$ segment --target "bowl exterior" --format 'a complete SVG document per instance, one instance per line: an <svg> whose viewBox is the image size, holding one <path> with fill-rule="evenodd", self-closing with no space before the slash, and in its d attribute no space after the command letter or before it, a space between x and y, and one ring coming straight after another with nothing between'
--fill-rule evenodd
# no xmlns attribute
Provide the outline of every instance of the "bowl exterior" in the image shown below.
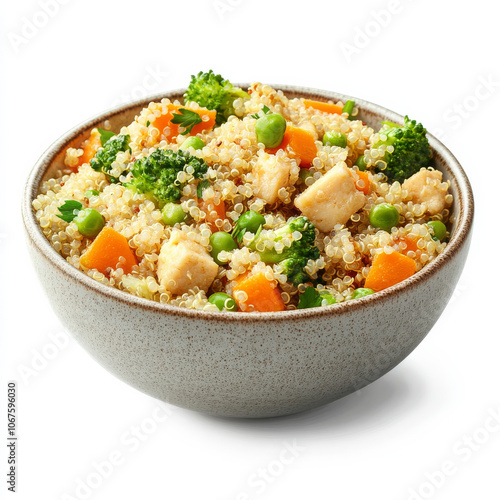
<svg viewBox="0 0 500 500"><path fill-rule="evenodd" d="M30 244L30 253L40 280L55 312L64 326L85 349L106 369L132 386L154 397L178 406L212 414L241 417L268 417L294 413L322 405L360 389L383 375L399 363L420 343L439 317L451 296L466 259L468 240L457 255L447 261L429 278L405 288L403 293L387 296L377 301L359 300L355 307L341 309L331 305L329 314L300 316L294 314L273 317L266 321L227 321L226 315L212 315L207 319L203 315L189 316L161 311L138 304L117 300L112 296L95 292L93 288L84 286L52 265L51 260L35 246Z"/></svg>
<svg viewBox="0 0 500 500"><path fill-rule="evenodd" d="M106 118L124 125L147 101L96 118L71 131L44 154L28 180L23 205L23 214L29 250L35 269L55 312L64 326L101 365L128 384L154 397L181 407L218 415L242 417L268 417L295 413L331 402L361 388L385 374L405 358L422 340L436 322L452 295L463 268L470 245L473 202L467 178L452 155L432 138L437 163L452 182L458 215L454 229L453 244L425 269L405 282L368 297L327 307L282 313L249 314L237 313L230 314L187 311L146 301L95 282L70 265L52 249L41 233L31 208L31 203L43 178L53 175L67 146L80 140L83 135ZM364 121L386 119L396 121L400 116L369 103L363 103ZM299 95L347 97L336 94L280 86Z"/></svg>

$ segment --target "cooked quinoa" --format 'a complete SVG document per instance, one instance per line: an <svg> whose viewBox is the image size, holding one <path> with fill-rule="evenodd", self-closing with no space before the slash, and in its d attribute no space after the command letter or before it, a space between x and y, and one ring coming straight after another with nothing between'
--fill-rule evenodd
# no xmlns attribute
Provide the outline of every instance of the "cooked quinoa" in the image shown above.
<svg viewBox="0 0 500 500"><path fill-rule="evenodd" d="M429 221L450 222L453 198L440 172L427 165L403 181L389 179L384 172L385 160L392 150L385 142L384 130L377 132L356 118L357 111L334 113L325 111L264 84L254 83L247 89L248 97L237 96L232 102L233 113L219 125L205 127L211 118L198 103L164 100L146 106L127 127L111 132L130 137L127 150L118 152L107 171L98 171L91 163L92 138L103 131L94 129L80 147L66 150L65 169L43 184L33 206L42 231L55 250L73 266L101 283L156 302L194 309L220 310L208 297L222 291L233 298L241 311L264 310L253 304L251 296L240 284L252 276L263 275L284 305L275 310L297 308L300 296L311 286L324 298L316 306L351 300L357 289L364 288L377 255L397 253L414 261L415 273L435 259L446 247L446 238L438 239ZM201 149L187 148L188 154L204 161L206 172L197 178L189 167L178 172L179 198L175 201L185 214L185 221L165 225L162 210L164 203L131 187L134 164L159 150L180 153L182 144L193 134L205 143ZM125 256L106 269L88 268L84 256L99 236L83 236L74 220L68 223L60 218L60 208L69 199L100 212L105 225L123 236L136 258L128 270ZM271 250L279 254L303 236L296 231L277 241L275 232L297 217L304 217L315 226L315 242L319 257L307 261L303 282L292 282L280 263L262 262L262 251ZM293 142L272 149L257 140L256 127L257 121L268 114L279 114L285 119L287 131L300 129L312 137L317 151L308 165L294 148ZM257 249L252 245L257 235L247 230L230 251L221 251L214 262L211 235L217 232L232 233L239 217L248 211L259 212L266 221L259 229ZM388 230L373 226L369 217L373 206L388 204L396 209L400 220ZM175 127L166 121L174 109L186 109L197 113L202 121L187 134L187 123ZM334 131L346 138L346 147L324 144L324 134ZM331 105L343 108L346 103L329 101Z"/></svg>

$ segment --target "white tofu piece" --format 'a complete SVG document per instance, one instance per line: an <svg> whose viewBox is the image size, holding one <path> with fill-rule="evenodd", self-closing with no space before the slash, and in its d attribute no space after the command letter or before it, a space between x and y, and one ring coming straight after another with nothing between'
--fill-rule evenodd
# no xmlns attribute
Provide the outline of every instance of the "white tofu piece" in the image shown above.
<svg viewBox="0 0 500 500"><path fill-rule="evenodd" d="M292 164L290 159L285 156L281 156L271 155L259 150L259 157L252 170L253 178L252 184L254 195L264 200L268 204L274 204L278 198L278 193L281 188L286 187L290 185L290 179Z"/></svg>
<svg viewBox="0 0 500 500"><path fill-rule="evenodd" d="M354 180L345 162L339 162L335 166L297 197L294 202L303 215L309 218L321 232L329 232L338 224L345 224L353 214L362 208L366 202L366 196L356 188Z"/></svg>
<svg viewBox="0 0 500 500"><path fill-rule="evenodd" d="M216 277L218 272L218 266L213 259L202 245L189 239L187 235L182 231L176 229L172 233L169 240L163 243L160 252L158 260L158 268L157 272L159 281L167 290L177 295L182 295L197 286L206 292Z"/></svg>
<svg viewBox="0 0 500 500"><path fill-rule="evenodd" d="M431 216L439 213L445 208L446 204L445 198L448 193L449 184L442 181L442 172L435 170L430 170L423 167L421 170L404 181L402 185L402 189L408 191L404 201L412 201L413 203L425 205L427 211Z"/></svg>

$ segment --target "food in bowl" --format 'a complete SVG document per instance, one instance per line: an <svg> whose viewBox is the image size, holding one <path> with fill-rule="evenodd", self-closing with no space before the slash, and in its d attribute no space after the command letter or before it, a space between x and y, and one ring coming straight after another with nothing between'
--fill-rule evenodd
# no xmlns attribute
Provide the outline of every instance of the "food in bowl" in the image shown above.
<svg viewBox="0 0 500 500"><path fill-rule="evenodd" d="M32 205L46 181L55 184L68 166L63 163L69 146L78 149L94 128L118 132L133 121L149 103L166 97L183 102L184 91L175 90L123 105L91 118L61 136L41 156L27 179L22 208L30 257L50 304L61 323L93 358L114 375L139 390L171 404L207 413L236 417L268 417L295 413L329 403L363 387L387 373L410 354L426 336L441 315L455 288L465 264L471 239L474 205L471 187L460 164L450 151L429 133L428 138L432 152L432 166L443 174L454 200L446 225L449 235L445 249L408 279L366 297L356 298L364 291L357 285L351 299L339 298L336 304L276 312L220 312L215 303L207 310L175 306L143 298L91 278L60 255L45 236ZM384 120L402 124L405 118L381 106L356 98L359 118L376 131ZM345 104L351 97L328 91L276 84L288 97ZM146 262L134 242L125 236L115 241L124 253L129 248L139 265ZM309 281L301 294L316 294L322 287ZM100 234L114 228L107 217ZM222 304L230 310L235 305L222 298ZM121 256L119 268L128 261L127 256ZM249 229L259 221L251 216ZM72 221L59 227L78 226ZM367 169L377 175L376 166ZM90 246L95 237L88 237ZM59 206L68 200L60 199Z"/></svg>
<svg viewBox="0 0 500 500"><path fill-rule="evenodd" d="M377 131L358 120L355 102L328 102L288 97L281 91L256 82L244 91L211 71L193 76L182 101L165 99L148 104L129 125L117 130L96 127L80 146L66 149L65 169L43 183L33 204L40 227L52 246L72 265L99 282L153 301L186 308L228 312L266 312L328 306L379 292L412 276L435 259L445 249L453 199L448 182L431 165L431 153L424 126L405 117L404 123L383 122Z"/></svg>

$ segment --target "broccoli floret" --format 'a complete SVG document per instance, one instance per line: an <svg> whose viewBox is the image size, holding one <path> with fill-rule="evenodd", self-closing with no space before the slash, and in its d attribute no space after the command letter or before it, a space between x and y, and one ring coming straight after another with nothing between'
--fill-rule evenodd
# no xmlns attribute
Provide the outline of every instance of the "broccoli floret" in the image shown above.
<svg viewBox="0 0 500 500"><path fill-rule="evenodd" d="M202 178L207 171L208 165L201 159L186 152L181 150L177 152L170 150L164 150L158 149L148 156L135 161L131 169L132 176L132 180L124 185L128 188L134 189L141 193L145 193L147 197L156 201L162 206L168 202L177 202L181 197L182 190L189 180L190 176L197 179ZM186 172L186 182L179 182L177 176L180 171Z"/></svg>
<svg viewBox="0 0 500 500"><path fill-rule="evenodd" d="M109 175L112 164L116 159L119 152L124 152L129 149L130 137L129 135L118 135L110 138L105 142L103 147L97 151L94 157L90 160L90 164L93 169L97 171L102 172L108 175L110 181L114 183L119 181L117 178Z"/></svg>
<svg viewBox="0 0 500 500"><path fill-rule="evenodd" d="M390 122L384 122L384 126L379 132L380 135L386 136L386 140L379 140L371 148L378 148L382 145L391 146L394 148L392 152L386 152L384 159L387 165L383 172L391 181L397 181L401 182L418 172L423 167L429 167L431 156L431 152L426 133L426 129L419 123L405 116L404 123L404 127Z"/></svg>
<svg viewBox="0 0 500 500"><path fill-rule="evenodd" d="M274 242L277 243L284 239L293 237L292 242L290 246L284 246L281 252L277 251L274 246L271 248L264 247L267 240L267 233L259 232L249 246L258 253L262 262L269 264L274 264L279 263L283 273L287 276L289 282L295 285L311 281L311 278L304 269L309 260L314 260L319 258L320 254L319 250L315 245L315 226L305 217L301 216L290 220L282 227L274 230L275 235ZM301 235L299 239L294 238L293 233L298 233Z"/></svg>
<svg viewBox="0 0 500 500"><path fill-rule="evenodd" d="M196 76L192 74L190 83L184 97L185 101L195 101L201 106L211 110L217 110L216 120L216 124L220 125L226 121L229 117L235 113L233 105L235 99L240 98L249 98L249 94L240 88L234 86L220 75L215 75L211 69L210 71L204 73L200 71Z"/></svg>

